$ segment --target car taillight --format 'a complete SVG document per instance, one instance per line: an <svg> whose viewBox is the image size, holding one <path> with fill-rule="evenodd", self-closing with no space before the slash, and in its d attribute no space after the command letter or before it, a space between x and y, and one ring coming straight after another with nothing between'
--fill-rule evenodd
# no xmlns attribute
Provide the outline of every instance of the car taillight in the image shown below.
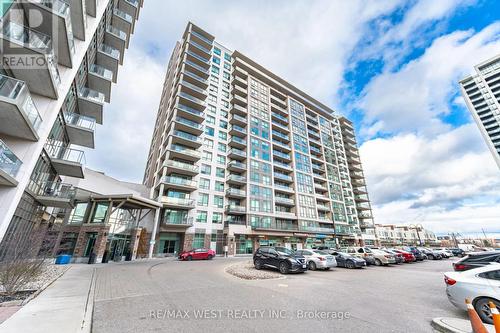
<svg viewBox="0 0 500 333"><path fill-rule="evenodd" d="M455 271L462 271L467 269L470 267L467 265L458 263L454 263L453 266Z"/></svg>
<svg viewBox="0 0 500 333"><path fill-rule="evenodd" d="M384 255L385 258L391 258L391 256L389 255Z"/></svg>
<svg viewBox="0 0 500 333"><path fill-rule="evenodd" d="M457 281L453 279L446 276L444 276L444 280L445 284L450 285L450 286L456 284Z"/></svg>
<svg viewBox="0 0 500 333"><path fill-rule="evenodd" d="M318 257L319 260L322 261L326 260L326 258L322 257Z"/></svg>

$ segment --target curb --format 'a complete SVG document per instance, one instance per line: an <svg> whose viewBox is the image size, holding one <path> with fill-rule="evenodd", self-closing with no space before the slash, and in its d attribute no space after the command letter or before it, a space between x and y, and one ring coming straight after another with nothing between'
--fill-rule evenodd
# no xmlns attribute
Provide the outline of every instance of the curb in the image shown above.
<svg viewBox="0 0 500 333"><path fill-rule="evenodd" d="M94 310L94 305L96 285L97 276L96 272L97 268L94 268L92 273L91 282L88 293L87 298L84 315L82 320L81 331L82 332L88 333L92 332L92 321Z"/></svg>
<svg viewBox="0 0 500 333"><path fill-rule="evenodd" d="M435 318L431 321L431 325L437 332L448 333L473 333L471 325L469 320L454 318L439 317ZM494 333L496 329L491 325L484 324L488 331Z"/></svg>

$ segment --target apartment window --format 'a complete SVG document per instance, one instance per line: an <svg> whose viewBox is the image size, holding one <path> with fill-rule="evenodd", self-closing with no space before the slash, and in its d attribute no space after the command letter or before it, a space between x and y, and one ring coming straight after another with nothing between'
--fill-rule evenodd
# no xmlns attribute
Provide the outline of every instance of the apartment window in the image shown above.
<svg viewBox="0 0 500 333"><path fill-rule="evenodd" d="M210 165L202 164L200 170L201 174L210 175L211 173L211 167Z"/></svg>
<svg viewBox="0 0 500 333"><path fill-rule="evenodd" d="M224 191L224 182L216 181L215 184L215 191L222 192Z"/></svg>
<svg viewBox="0 0 500 333"><path fill-rule="evenodd" d="M212 161L213 157L213 154L212 153L207 151L203 151L202 154L202 159L205 161Z"/></svg>
<svg viewBox="0 0 500 333"><path fill-rule="evenodd" d="M208 115L206 117L206 123L209 124L215 124L215 117Z"/></svg>
<svg viewBox="0 0 500 333"><path fill-rule="evenodd" d="M255 199L251 199L250 202L250 210L254 212L261 212L270 213L272 210L271 200Z"/></svg>
<svg viewBox="0 0 500 333"><path fill-rule="evenodd" d="M222 140L226 141L227 139L227 133L222 131L219 131L218 134L219 139Z"/></svg>
<svg viewBox="0 0 500 333"><path fill-rule="evenodd" d="M224 199L223 196L219 196L215 195L214 198L214 207L221 208L223 208L224 203Z"/></svg>
<svg viewBox="0 0 500 333"><path fill-rule="evenodd" d="M299 103L292 99L290 99L290 107L292 115L301 119L304 119L304 109L303 105L299 104Z"/></svg>
<svg viewBox="0 0 500 333"><path fill-rule="evenodd" d="M230 87L230 83L225 81L223 81L222 84L223 88L228 89L229 91Z"/></svg>
<svg viewBox="0 0 500 333"><path fill-rule="evenodd" d="M226 153L224 152L226 152L227 148L226 144L222 143L218 143L218 151Z"/></svg>
<svg viewBox="0 0 500 333"><path fill-rule="evenodd" d="M252 116L251 119L251 127L250 129L252 134L268 140L269 138L269 123L260 119L256 117Z"/></svg>
<svg viewBox="0 0 500 333"><path fill-rule="evenodd" d="M206 126L205 127L205 134L213 137L215 132L214 128Z"/></svg>
<svg viewBox="0 0 500 333"><path fill-rule="evenodd" d="M214 54L215 54L220 56L221 54L221 50L219 48L215 47L214 48L213 50Z"/></svg>
<svg viewBox="0 0 500 333"><path fill-rule="evenodd" d="M298 190L300 193L304 193L311 194L314 192L313 187L313 181L311 176L297 172L296 174Z"/></svg>
<svg viewBox="0 0 500 333"><path fill-rule="evenodd" d="M218 224L222 223L222 213L220 213L214 212L212 215L212 223L220 223Z"/></svg>
<svg viewBox="0 0 500 333"><path fill-rule="evenodd" d="M207 221L207 211L199 211L201 210L197 211L197 215L196 222L202 223L206 223Z"/></svg>
<svg viewBox="0 0 500 333"><path fill-rule="evenodd" d="M263 102L259 100L252 98L250 100L250 113L265 120L269 120L270 115L269 114L269 110L267 102Z"/></svg>
<svg viewBox="0 0 500 333"><path fill-rule="evenodd" d="M292 126L293 132L301 135L305 137L307 136L306 126L304 121L294 117L292 117Z"/></svg>
<svg viewBox="0 0 500 333"><path fill-rule="evenodd" d="M208 206L209 199L209 195L204 193L199 193L198 200L198 205L201 206Z"/></svg>
<svg viewBox="0 0 500 333"><path fill-rule="evenodd" d="M296 151L299 151L304 153L307 154L309 153L308 142L308 141L306 138L295 133L293 135L294 147Z"/></svg>
<svg viewBox="0 0 500 333"><path fill-rule="evenodd" d="M209 91L214 93L217 94L218 92L218 87L215 85L211 84L209 87Z"/></svg>
<svg viewBox="0 0 500 333"><path fill-rule="evenodd" d="M231 55L228 53L224 53L224 59L230 62L231 60Z"/></svg>
<svg viewBox="0 0 500 333"><path fill-rule="evenodd" d="M224 69L229 70L231 70L231 64L226 62L224 64Z"/></svg>
<svg viewBox="0 0 500 333"><path fill-rule="evenodd" d="M204 248L205 238L205 233L200 233L196 232L194 236L193 243L193 248L195 249L200 248Z"/></svg>
<svg viewBox="0 0 500 333"><path fill-rule="evenodd" d="M202 189L208 190L210 187L210 180L208 179L200 178L199 183L199 188Z"/></svg>
<svg viewBox="0 0 500 333"><path fill-rule="evenodd" d="M251 156L255 158L259 158L263 160L270 161L270 147L269 143L265 142L254 137L251 137Z"/></svg>
<svg viewBox="0 0 500 333"><path fill-rule="evenodd" d="M300 153L299 152L295 152L295 160L296 168L299 172L300 171L307 173L311 173L311 169L310 160L308 156Z"/></svg>
<svg viewBox="0 0 500 333"><path fill-rule="evenodd" d="M226 157L221 155L217 155L217 163L220 164L225 165L226 163Z"/></svg>
<svg viewBox="0 0 500 333"><path fill-rule="evenodd" d="M217 96L212 94L209 94L208 101L210 102L217 103Z"/></svg>
<svg viewBox="0 0 500 333"><path fill-rule="evenodd" d="M225 169L223 168L217 167L216 170L216 177L223 178L225 177Z"/></svg>
<svg viewBox="0 0 500 333"><path fill-rule="evenodd" d="M210 82L217 84L218 84L219 80L218 77L217 77L213 75L211 75L210 78Z"/></svg>
<svg viewBox="0 0 500 333"><path fill-rule="evenodd" d="M226 98L229 98L230 96L230 95L229 91L223 90L222 91L222 96Z"/></svg>
<svg viewBox="0 0 500 333"><path fill-rule="evenodd" d="M223 120L220 120L219 125L221 128L226 129L228 128L228 122Z"/></svg>
<svg viewBox="0 0 500 333"><path fill-rule="evenodd" d="M221 110L220 113L221 117L227 119L228 117L228 112L223 110Z"/></svg>
<svg viewBox="0 0 500 333"><path fill-rule="evenodd" d="M271 168L270 164L258 161L252 159L251 161L250 159L250 181L265 185L271 185Z"/></svg>
<svg viewBox="0 0 500 333"><path fill-rule="evenodd" d="M221 72L220 71L218 67L214 66L212 66L211 69L212 73L213 73L217 75Z"/></svg>
<svg viewBox="0 0 500 333"><path fill-rule="evenodd" d="M223 73L223 78L227 80L230 80L230 73L229 73L225 71Z"/></svg>
<svg viewBox="0 0 500 333"><path fill-rule="evenodd" d="M214 63L220 65L221 61L220 58L213 56L212 60L213 62Z"/></svg>
<svg viewBox="0 0 500 333"><path fill-rule="evenodd" d="M225 100L221 100L221 103L224 108L228 108L230 107L230 103L229 102Z"/></svg>
<svg viewBox="0 0 500 333"><path fill-rule="evenodd" d="M205 138L204 140L204 144L203 142L204 147L209 148L213 148L213 144L214 144L213 140L212 140Z"/></svg>
<svg viewBox="0 0 500 333"><path fill-rule="evenodd" d="M250 196L255 197L269 199L272 197L272 191L270 188L254 185L252 184L250 187Z"/></svg>

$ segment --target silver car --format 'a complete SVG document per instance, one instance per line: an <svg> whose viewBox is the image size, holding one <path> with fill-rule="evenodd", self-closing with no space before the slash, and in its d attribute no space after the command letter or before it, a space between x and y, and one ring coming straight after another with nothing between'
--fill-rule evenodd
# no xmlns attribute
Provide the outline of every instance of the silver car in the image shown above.
<svg viewBox="0 0 500 333"><path fill-rule="evenodd" d="M320 250L305 249L307 250L299 250L295 252L297 255L301 255L305 257L307 265L309 270L314 270L319 269L330 270L328 269L338 266L335 257L324 251Z"/></svg>

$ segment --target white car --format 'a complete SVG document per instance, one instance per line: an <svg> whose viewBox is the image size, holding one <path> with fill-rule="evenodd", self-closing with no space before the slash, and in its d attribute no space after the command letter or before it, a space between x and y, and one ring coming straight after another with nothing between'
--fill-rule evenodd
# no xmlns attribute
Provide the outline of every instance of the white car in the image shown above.
<svg viewBox="0 0 500 333"><path fill-rule="evenodd" d="M318 250L306 249L304 250L297 250L294 254L305 256L309 271L310 270L323 269L328 270L331 268L338 266L335 257L324 251Z"/></svg>
<svg viewBox="0 0 500 333"><path fill-rule="evenodd" d="M441 254L443 257L448 258L453 257L453 253L451 251L447 250L444 248L433 248L432 250L437 252Z"/></svg>
<svg viewBox="0 0 500 333"><path fill-rule="evenodd" d="M458 308L467 311L465 299L469 298L477 312L483 321L492 325L491 312L487 302L492 301L498 307L500 307L500 263L494 263L482 267L461 272L446 272L444 278L446 285L446 291L449 301Z"/></svg>

